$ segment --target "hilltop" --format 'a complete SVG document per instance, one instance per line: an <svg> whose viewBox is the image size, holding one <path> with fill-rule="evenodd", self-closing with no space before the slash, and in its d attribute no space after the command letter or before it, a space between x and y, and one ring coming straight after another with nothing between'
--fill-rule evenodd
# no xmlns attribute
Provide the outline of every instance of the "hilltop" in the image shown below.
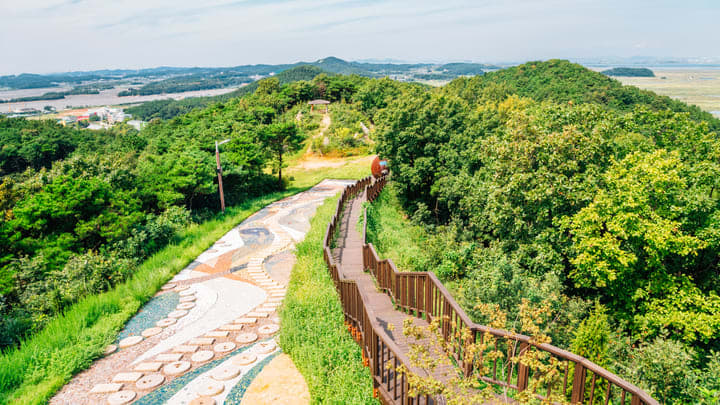
<svg viewBox="0 0 720 405"><path fill-rule="evenodd" d="M550 60L546 61L535 61L489 73L478 77L458 79L447 86L447 90L458 91L467 100L475 100L487 89L492 88L499 92L527 97L540 101L548 101L577 104L589 103L602 105L613 110L622 111L630 111L639 105L645 105L657 111L667 110L688 113L695 121L706 121L712 130L720 130L720 120L696 106L687 104L680 101L632 86L625 86L620 82L601 73L593 71L582 66L565 60Z"/></svg>

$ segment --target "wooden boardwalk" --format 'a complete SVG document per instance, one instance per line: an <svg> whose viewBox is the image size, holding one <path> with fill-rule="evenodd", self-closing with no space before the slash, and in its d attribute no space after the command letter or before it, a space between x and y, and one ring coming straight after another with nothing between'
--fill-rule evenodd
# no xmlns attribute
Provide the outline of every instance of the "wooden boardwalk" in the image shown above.
<svg viewBox="0 0 720 405"><path fill-rule="evenodd" d="M412 373L426 378L428 371L435 380L445 383L461 373L493 386L497 395L488 403L514 403L508 398L529 388L536 399L543 400L551 394L573 404L593 404L597 402L639 405L658 405L657 401L642 390L585 358L548 344L538 342L527 336L474 323L432 272L399 272L391 259L380 259L372 244L365 242L365 224L359 227L359 220L364 214L363 202L375 200L388 180L385 176L377 180L368 177L346 187L339 200L334 216L328 225L323 244L324 258L339 295L348 328L361 346L364 360L370 369L377 395L384 404L415 405L443 404L446 399L429 396L412 396L407 375L394 371L402 365ZM442 352L436 340L427 338L417 341L403 334L403 323L410 317L416 326L427 327L429 322L439 321L440 337L448 352ZM413 366L412 348L417 344L426 347L431 355L451 358L430 371ZM545 352L543 364L557 371L553 378L546 378L544 372L520 358L528 351ZM474 342L485 342L483 352L468 352L466 347Z"/></svg>
<svg viewBox="0 0 720 405"><path fill-rule="evenodd" d="M382 326L385 332L401 350L405 356L410 357L411 345L416 344L429 345L428 339L418 341L403 335L403 322L411 317L416 325L425 328L429 326L428 322L421 318L414 317L398 310L389 295L379 290L373 276L364 270L363 259L363 235L358 229L358 225L363 213L362 203L366 200L364 190L347 203L338 229L333 255L338 264L338 269L342 277L354 281L367 299L365 307L369 314L378 324ZM441 365L431 373L438 381L448 381L452 375L457 375L460 370L448 365ZM387 327L391 324L395 327Z"/></svg>

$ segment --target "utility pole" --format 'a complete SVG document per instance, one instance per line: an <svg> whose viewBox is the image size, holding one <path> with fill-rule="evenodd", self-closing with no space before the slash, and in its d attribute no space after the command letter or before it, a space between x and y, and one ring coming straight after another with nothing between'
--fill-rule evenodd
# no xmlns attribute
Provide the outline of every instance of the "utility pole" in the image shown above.
<svg viewBox="0 0 720 405"><path fill-rule="evenodd" d="M227 139L220 142L216 141L215 142L216 157L218 181L219 189L219 193L221 205L221 209L224 214L225 211L225 206L223 189L222 180L222 171L220 161L219 149L219 145L221 145L230 141L230 139Z"/></svg>

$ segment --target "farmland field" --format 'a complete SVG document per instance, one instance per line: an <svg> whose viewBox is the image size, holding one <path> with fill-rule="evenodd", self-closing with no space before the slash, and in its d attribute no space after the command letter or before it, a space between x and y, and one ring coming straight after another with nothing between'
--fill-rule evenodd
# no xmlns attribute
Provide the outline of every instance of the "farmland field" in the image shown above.
<svg viewBox="0 0 720 405"><path fill-rule="evenodd" d="M689 104L694 104L707 111L712 112L715 116L720 116L720 69L690 69L651 68L654 72L656 77L615 77L625 85L632 85L680 100Z"/></svg>

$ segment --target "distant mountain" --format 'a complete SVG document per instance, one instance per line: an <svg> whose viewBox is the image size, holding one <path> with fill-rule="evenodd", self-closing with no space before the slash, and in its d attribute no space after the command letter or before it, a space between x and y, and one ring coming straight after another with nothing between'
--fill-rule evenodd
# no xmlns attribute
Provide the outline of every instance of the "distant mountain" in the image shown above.
<svg viewBox="0 0 720 405"><path fill-rule="evenodd" d="M333 73L313 65L308 64L296 66L278 73L274 77L278 79L281 85L296 81L305 80L309 81L313 79L318 75L324 73ZM254 81L246 86L242 87L236 91L218 96L214 97L219 100L234 98L235 97L253 93L258 88L259 81Z"/></svg>
<svg viewBox="0 0 720 405"><path fill-rule="evenodd" d="M134 107L127 108L126 112L130 113L135 118L147 121L154 118L169 119L179 115L187 113L196 108L203 108L214 103L228 100L237 97L253 93L257 89L259 81L255 81L232 92L216 96L204 97L195 97L178 100L167 99L163 100L150 101ZM312 65L299 65L280 72L273 76L278 79L281 85L292 82L302 80L311 80L320 74L325 73L334 74Z"/></svg>
<svg viewBox="0 0 720 405"><path fill-rule="evenodd" d="M266 76L304 65L314 66L327 72L348 75L353 74L369 77L381 77L391 75L404 75L411 79L414 73L423 74L430 73L452 75L469 75L482 74L485 70L498 68L497 66L473 63L463 63L431 64L427 63L413 64L351 62L331 56L312 62L299 62L291 64L267 65L268 64L246 65L231 67L162 67L139 69L110 69L91 71L80 71L42 75L25 73L17 75L0 76L0 88L22 89L48 87L54 87L64 83L76 83L100 80L114 80L132 78L167 78L184 75L203 75L214 76L228 74L251 76Z"/></svg>

